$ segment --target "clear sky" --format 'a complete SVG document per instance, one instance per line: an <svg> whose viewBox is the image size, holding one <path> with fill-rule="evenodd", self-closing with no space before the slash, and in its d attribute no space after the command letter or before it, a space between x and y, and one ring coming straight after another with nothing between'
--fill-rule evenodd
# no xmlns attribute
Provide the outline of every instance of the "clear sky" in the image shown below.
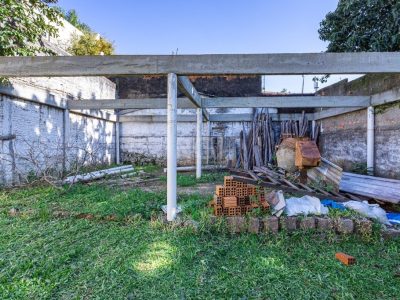
<svg viewBox="0 0 400 300"><path fill-rule="evenodd" d="M113 41L116 49L116 54L170 54L178 50L178 54L239 53L261 53L320 52L325 51L327 44L319 40L318 32L319 24L326 14L336 8L338 0L112 0L59 0L58 5L67 10L75 9L83 22L87 23L93 30ZM279 91L285 88L292 92L301 92L302 76L267 76L265 90ZM305 93L313 90L312 76L306 76L305 83ZM328 85L340 78L336 77L329 80Z"/></svg>

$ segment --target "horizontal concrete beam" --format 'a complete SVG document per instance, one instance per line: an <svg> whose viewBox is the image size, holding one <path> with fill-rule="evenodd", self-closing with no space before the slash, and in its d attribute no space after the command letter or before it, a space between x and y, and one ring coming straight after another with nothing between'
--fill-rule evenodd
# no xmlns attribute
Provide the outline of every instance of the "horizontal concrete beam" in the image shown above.
<svg viewBox="0 0 400 300"><path fill-rule="evenodd" d="M230 97L202 98L202 108L260 108L264 107L273 108L307 108L330 107L366 107L370 105L370 96L278 96L274 97ZM149 98L145 99L115 99L79 100L68 100L67 105L69 109L159 109L163 109L167 107L166 98ZM195 108L195 105L187 98L178 98L178 108Z"/></svg>
<svg viewBox="0 0 400 300"><path fill-rule="evenodd" d="M313 116L314 115L313 119L315 120L319 120L336 116L352 112L364 109L366 109L366 107L360 107L356 108L332 108L317 112L314 113Z"/></svg>
<svg viewBox="0 0 400 300"><path fill-rule="evenodd" d="M212 122L249 122L253 121L254 116L251 114L211 114L209 121ZM127 116L125 115L120 117L120 122L166 122L167 120L166 115L133 115ZM273 121L295 120L299 120L303 114L270 114ZM178 122L196 122L196 115L178 115ZM312 121L313 114L306 114L307 118Z"/></svg>
<svg viewBox="0 0 400 300"><path fill-rule="evenodd" d="M68 100L67 105L69 109L77 109L75 110L84 109L167 109L167 98L148 98L146 99L107 99L85 100ZM196 108L192 102L187 98L178 98L178 108L189 109Z"/></svg>
<svg viewBox="0 0 400 300"><path fill-rule="evenodd" d="M118 76L143 75L176 73L180 75L256 74L265 75L314 74L356 74L379 73L400 73L400 52L365 52L363 53L301 53L279 54L220 54L198 55L124 55L102 56L46 56L24 57L0 57L0 77L29 77L40 76L44 77L59 76Z"/></svg>
<svg viewBox="0 0 400 300"><path fill-rule="evenodd" d="M212 108L259 108L263 107L276 108L307 108L330 107L367 107L370 103L370 96L277 96L275 97L231 97L209 98L203 98L203 107Z"/></svg>

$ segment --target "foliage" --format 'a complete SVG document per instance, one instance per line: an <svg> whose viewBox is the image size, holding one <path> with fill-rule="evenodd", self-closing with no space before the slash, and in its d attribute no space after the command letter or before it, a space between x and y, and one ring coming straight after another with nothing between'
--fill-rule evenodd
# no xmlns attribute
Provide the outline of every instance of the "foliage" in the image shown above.
<svg viewBox="0 0 400 300"><path fill-rule="evenodd" d="M398 277L400 273L400 240L383 241L374 237L368 242L353 236L345 238L336 236L334 242L323 236L305 233L269 235L257 235L251 234L231 235L212 227L196 232L187 228L168 226L152 221L137 218L130 222L107 222L103 220L91 220L54 217L51 210L63 207L78 213L128 214L141 211L148 216L150 211L145 203L156 197L156 202L165 202L165 194L156 194L133 190L125 192L100 186L77 185L66 194L50 187L33 188L0 193L0 299L79 299L84 295L85 299L344 299L397 299L400 292ZM333 257L338 250L356 256L357 264L350 267L343 265ZM181 197L183 207L193 209L207 200L198 195ZM14 218L6 213L10 207L19 207L22 213ZM29 216L32 211L38 211L34 217Z"/></svg>
<svg viewBox="0 0 400 300"><path fill-rule="evenodd" d="M60 13L54 8L47 5L50 3L56 3L58 0L2 0L0 7L0 56L32 56L41 53L45 53L52 54L50 50L46 49L40 39L47 34L52 37L56 36L58 31L55 25L60 24Z"/></svg>
<svg viewBox="0 0 400 300"><path fill-rule="evenodd" d="M80 20L76 10L72 9L64 13L64 17L67 21L80 30L84 32L92 32L91 28L85 23L81 21Z"/></svg>
<svg viewBox="0 0 400 300"><path fill-rule="evenodd" d="M114 49L113 44L97 34L92 32L84 32L82 36L76 37L73 39L71 47L68 50L71 54L76 55L111 55L114 53Z"/></svg>
<svg viewBox="0 0 400 300"><path fill-rule="evenodd" d="M382 52L391 51L400 51L400 1L396 0L340 0L335 11L328 13L320 25L319 33L320 37L323 41L329 41L328 52L347 52L378 51Z"/></svg>

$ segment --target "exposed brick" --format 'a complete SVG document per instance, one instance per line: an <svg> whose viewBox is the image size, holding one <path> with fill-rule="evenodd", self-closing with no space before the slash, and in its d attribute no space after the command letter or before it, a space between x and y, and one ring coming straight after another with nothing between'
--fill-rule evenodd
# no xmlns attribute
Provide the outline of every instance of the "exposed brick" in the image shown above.
<svg viewBox="0 0 400 300"><path fill-rule="evenodd" d="M248 222L248 232L253 233L254 233L258 234L260 231L260 219L255 217L251 217Z"/></svg>
<svg viewBox="0 0 400 300"><path fill-rule="evenodd" d="M268 216L270 217L266 217L263 219L264 231L267 233L278 233L279 229L279 219L275 216Z"/></svg>
<svg viewBox="0 0 400 300"><path fill-rule="evenodd" d="M308 230L315 229L316 225L315 218L313 217L305 217L303 218L299 218L299 228L304 230Z"/></svg>
<svg viewBox="0 0 400 300"><path fill-rule="evenodd" d="M353 232L354 230L354 223L351 219L347 219L341 218L335 221L335 228L338 233L347 234L349 234Z"/></svg>

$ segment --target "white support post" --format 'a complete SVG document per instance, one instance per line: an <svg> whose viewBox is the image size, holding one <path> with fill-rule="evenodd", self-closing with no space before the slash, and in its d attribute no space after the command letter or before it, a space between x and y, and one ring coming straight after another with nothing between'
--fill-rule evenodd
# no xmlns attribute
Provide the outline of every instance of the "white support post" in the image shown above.
<svg viewBox="0 0 400 300"><path fill-rule="evenodd" d="M70 136L70 113L69 109L65 109L63 112L63 171L65 172L69 169L68 160L68 152Z"/></svg>
<svg viewBox="0 0 400 300"><path fill-rule="evenodd" d="M116 157L115 161L118 166L121 162L120 161L120 119L119 114L116 115L115 130L115 157Z"/></svg>
<svg viewBox="0 0 400 300"><path fill-rule="evenodd" d="M211 132L211 122L209 121L207 121L207 137L206 154L206 162L207 166L209 164L210 148Z"/></svg>
<svg viewBox="0 0 400 300"><path fill-rule="evenodd" d="M316 123L315 119L314 121L313 119L312 122L311 137L313 139L315 139L314 132L315 134Z"/></svg>
<svg viewBox="0 0 400 300"><path fill-rule="evenodd" d="M374 126L374 118L375 116L374 111L374 107L370 106L367 110L367 169L368 175L374 176Z"/></svg>
<svg viewBox="0 0 400 300"><path fill-rule="evenodd" d="M196 178L200 178L202 175L202 109L197 107L196 111L197 115L196 138Z"/></svg>
<svg viewBox="0 0 400 300"><path fill-rule="evenodd" d="M171 72L168 76L168 89L167 112L167 220L172 222L175 218L177 213L177 75Z"/></svg>

